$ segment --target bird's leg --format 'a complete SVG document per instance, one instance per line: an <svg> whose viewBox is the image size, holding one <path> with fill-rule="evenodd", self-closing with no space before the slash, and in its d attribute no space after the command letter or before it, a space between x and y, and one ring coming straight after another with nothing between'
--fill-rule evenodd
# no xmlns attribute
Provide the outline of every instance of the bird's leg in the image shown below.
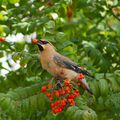
<svg viewBox="0 0 120 120"><path fill-rule="evenodd" d="M61 89L62 89L62 84L63 78L59 77L61 76L56 75L54 78L56 82L56 86Z"/></svg>
<svg viewBox="0 0 120 120"><path fill-rule="evenodd" d="M58 80L56 85L57 85L58 88L62 89L62 85L60 81Z"/></svg>

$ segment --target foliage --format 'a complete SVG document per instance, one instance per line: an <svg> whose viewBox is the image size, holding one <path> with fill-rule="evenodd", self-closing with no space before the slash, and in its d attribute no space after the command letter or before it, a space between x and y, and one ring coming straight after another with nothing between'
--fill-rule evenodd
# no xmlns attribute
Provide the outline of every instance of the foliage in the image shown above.
<svg viewBox="0 0 120 120"><path fill-rule="evenodd" d="M95 119L104 120L112 119L115 120L119 119L120 115L119 111L120 111L120 63L119 65L120 57L120 11L119 7L120 3L118 0L67 0L59 0L61 1L53 0L0 0L0 38L4 37L5 41L1 38L0 45L0 58L6 57L4 62L10 69L4 66L3 62L0 62L0 73L2 73L2 70L6 70L9 72L4 76L0 75L0 120L60 120L68 119L69 120L91 120ZM43 70L39 62L38 51L37 47L32 44L28 39L27 35L32 35L35 31L39 38L45 38L52 42L60 53L72 59L76 62L81 66L88 70L95 75L96 79L88 80L88 82L95 96L91 97L88 93L81 91L81 95L76 101L79 106L74 106L70 107L66 110L61 113L56 115L51 113L50 109L49 102L44 95L40 91L42 85L46 84L48 79L52 78L47 72ZM22 42L13 42L14 38L12 35L16 35L21 32L24 36ZM13 62L21 64L19 70L14 70Z"/></svg>

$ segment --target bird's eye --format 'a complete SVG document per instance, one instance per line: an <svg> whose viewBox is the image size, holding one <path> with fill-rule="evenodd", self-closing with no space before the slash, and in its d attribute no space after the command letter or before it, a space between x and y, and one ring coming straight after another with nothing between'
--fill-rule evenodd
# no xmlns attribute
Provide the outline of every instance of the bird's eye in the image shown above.
<svg viewBox="0 0 120 120"><path fill-rule="evenodd" d="M44 44L50 43L48 41L42 40L40 41Z"/></svg>

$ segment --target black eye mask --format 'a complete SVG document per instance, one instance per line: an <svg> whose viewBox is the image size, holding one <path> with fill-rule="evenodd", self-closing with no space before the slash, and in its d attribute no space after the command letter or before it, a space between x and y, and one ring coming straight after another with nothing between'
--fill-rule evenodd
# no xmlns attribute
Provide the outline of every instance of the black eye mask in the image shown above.
<svg viewBox="0 0 120 120"><path fill-rule="evenodd" d="M42 40L41 40L39 41L43 44L46 44L50 42Z"/></svg>

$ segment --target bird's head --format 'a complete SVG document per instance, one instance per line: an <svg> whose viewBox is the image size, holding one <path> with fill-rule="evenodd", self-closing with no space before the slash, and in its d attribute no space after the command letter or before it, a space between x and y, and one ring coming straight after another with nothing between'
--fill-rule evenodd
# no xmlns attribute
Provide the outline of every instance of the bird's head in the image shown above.
<svg viewBox="0 0 120 120"><path fill-rule="evenodd" d="M37 40L36 44L38 45L40 52L47 51L45 50L50 51L51 51L55 50L54 46L48 41L44 39L40 39L42 40Z"/></svg>
<svg viewBox="0 0 120 120"><path fill-rule="evenodd" d="M47 40L43 40L43 39L39 41L38 40L37 44L39 48L39 49L41 52L45 50L46 46L48 46L49 42Z"/></svg>

